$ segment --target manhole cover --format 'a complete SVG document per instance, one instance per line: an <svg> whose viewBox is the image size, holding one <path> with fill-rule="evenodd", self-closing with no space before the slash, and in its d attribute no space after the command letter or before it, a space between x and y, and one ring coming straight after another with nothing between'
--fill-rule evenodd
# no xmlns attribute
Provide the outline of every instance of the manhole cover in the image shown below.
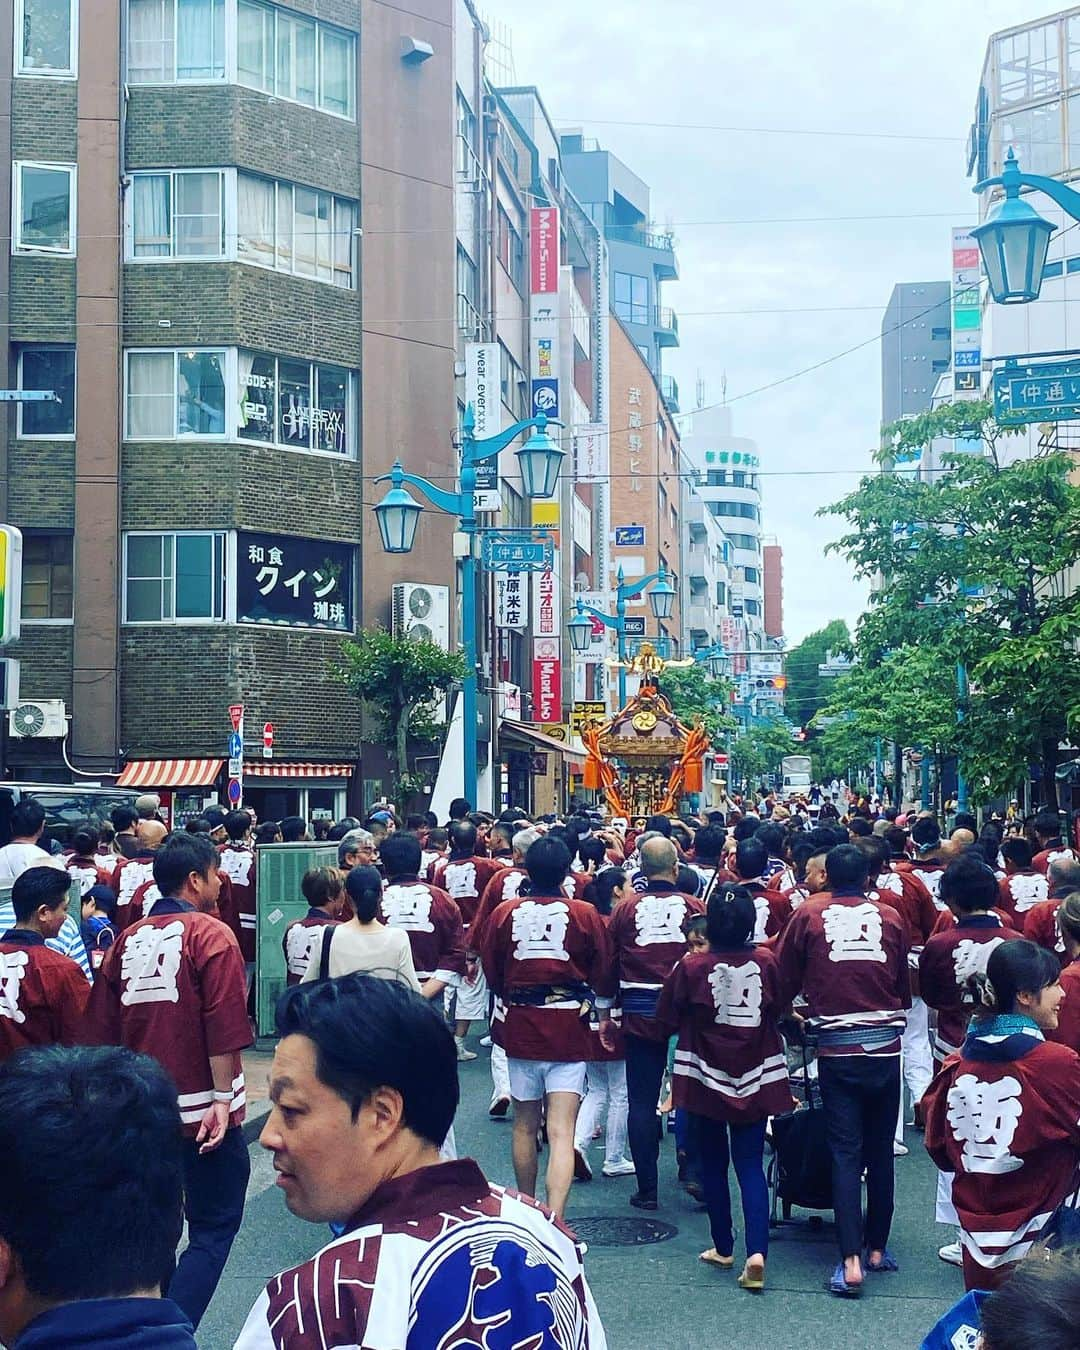
<svg viewBox="0 0 1080 1350"><path fill-rule="evenodd" d="M568 1221L578 1238L590 1247L629 1247L652 1244L668 1240L677 1235L678 1230L675 1226L653 1219L630 1217L600 1216L572 1216Z"/></svg>

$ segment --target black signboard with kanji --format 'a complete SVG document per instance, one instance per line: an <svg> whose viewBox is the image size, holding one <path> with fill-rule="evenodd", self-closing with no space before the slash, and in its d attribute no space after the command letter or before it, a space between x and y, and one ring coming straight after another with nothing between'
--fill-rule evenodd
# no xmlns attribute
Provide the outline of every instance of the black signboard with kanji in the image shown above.
<svg viewBox="0 0 1080 1350"><path fill-rule="evenodd" d="M237 533L236 582L236 614L238 622L283 626L323 628L343 632L354 631L353 592L354 547L340 543L242 531Z"/></svg>

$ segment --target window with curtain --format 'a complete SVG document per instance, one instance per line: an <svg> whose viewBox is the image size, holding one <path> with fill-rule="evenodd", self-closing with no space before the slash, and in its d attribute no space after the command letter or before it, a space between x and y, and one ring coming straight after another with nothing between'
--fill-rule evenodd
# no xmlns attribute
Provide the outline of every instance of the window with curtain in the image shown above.
<svg viewBox="0 0 1080 1350"><path fill-rule="evenodd" d="M18 73L40 76L74 76L76 67L76 0L19 0L16 9L16 34L21 34L21 42L17 37Z"/></svg>
<svg viewBox="0 0 1080 1350"><path fill-rule="evenodd" d="M23 539L21 616L24 621L69 620L73 617L73 537L69 534L36 535L26 534Z"/></svg>
<svg viewBox="0 0 1080 1350"><path fill-rule="evenodd" d="M238 177L238 257L243 261L297 273L350 289L354 283L354 244L358 204L328 193L240 173Z"/></svg>
<svg viewBox="0 0 1080 1350"><path fill-rule="evenodd" d="M149 439L174 439L178 437L197 436L222 438L225 434L225 354L224 350L187 351L130 351L127 356L126 434L128 440Z"/></svg>
<svg viewBox="0 0 1080 1350"><path fill-rule="evenodd" d="M356 82L355 36L345 31L253 0L239 0L237 15L238 83L350 119L354 118Z"/></svg>
<svg viewBox="0 0 1080 1350"><path fill-rule="evenodd" d="M138 532L125 536L124 619L125 623L151 623L220 620L224 618L225 535L221 532L188 532L146 533Z"/></svg>
<svg viewBox="0 0 1080 1350"><path fill-rule="evenodd" d="M225 256L224 219L224 173L220 171L185 171L166 173L137 173L133 175L130 207L132 219L132 256L136 259L194 257L219 258Z"/></svg>
<svg viewBox="0 0 1080 1350"><path fill-rule="evenodd" d="M45 252L71 255L75 254L75 166L29 163L13 163L14 190L16 203L14 247L18 252Z"/></svg>
<svg viewBox="0 0 1080 1350"><path fill-rule="evenodd" d="M59 402L24 403L18 405L18 436L52 439L73 437L75 432L75 346L53 347L25 347L19 352L18 373L18 389L50 391L59 397Z"/></svg>
<svg viewBox="0 0 1080 1350"><path fill-rule="evenodd" d="M128 0L128 46L127 79L129 83L163 83L216 81L225 78L225 0Z"/></svg>

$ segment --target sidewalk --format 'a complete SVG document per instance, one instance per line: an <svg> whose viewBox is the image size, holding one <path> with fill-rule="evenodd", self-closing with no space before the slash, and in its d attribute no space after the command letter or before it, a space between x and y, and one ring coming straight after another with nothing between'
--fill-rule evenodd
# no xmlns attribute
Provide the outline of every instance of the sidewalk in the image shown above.
<svg viewBox="0 0 1080 1350"><path fill-rule="evenodd" d="M269 1076L275 1042L269 1038L261 1038L254 1046L243 1052L242 1058L246 1096L246 1113L242 1127L244 1140L249 1144L255 1142L270 1108L268 1096Z"/></svg>

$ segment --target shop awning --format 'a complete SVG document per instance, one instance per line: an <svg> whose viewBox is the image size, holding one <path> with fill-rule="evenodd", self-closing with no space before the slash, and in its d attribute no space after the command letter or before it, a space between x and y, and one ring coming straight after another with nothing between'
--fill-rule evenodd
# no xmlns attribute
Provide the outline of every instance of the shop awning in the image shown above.
<svg viewBox="0 0 1080 1350"><path fill-rule="evenodd" d="M224 764L224 759L190 759L134 760L125 765L117 782L117 787L144 788L184 788L207 787L213 785Z"/></svg>
<svg viewBox="0 0 1080 1350"><path fill-rule="evenodd" d="M531 725L504 718L500 722L500 736L507 735L511 739L518 738L529 743L530 748L536 747L545 751L558 753L568 759L573 767L578 768L583 766L585 761L585 748L575 736L569 743L555 739Z"/></svg>
<svg viewBox="0 0 1080 1350"><path fill-rule="evenodd" d="M351 778L355 765L346 763L278 762L267 760L244 761L244 777L265 778L311 779L319 778Z"/></svg>

